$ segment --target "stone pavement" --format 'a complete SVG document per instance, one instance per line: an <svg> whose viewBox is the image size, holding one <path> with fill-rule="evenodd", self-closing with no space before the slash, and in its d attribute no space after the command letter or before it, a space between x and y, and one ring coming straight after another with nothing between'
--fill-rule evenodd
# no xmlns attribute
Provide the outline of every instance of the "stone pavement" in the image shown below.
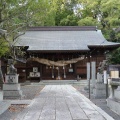
<svg viewBox="0 0 120 120"><path fill-rule="evenodd" d="M46 85L37 97L35 97L29 106L20 113L15 120L114 120L113 118L106 113L100 108L98 107L94 104L87 98L70 85Z"/></svg>

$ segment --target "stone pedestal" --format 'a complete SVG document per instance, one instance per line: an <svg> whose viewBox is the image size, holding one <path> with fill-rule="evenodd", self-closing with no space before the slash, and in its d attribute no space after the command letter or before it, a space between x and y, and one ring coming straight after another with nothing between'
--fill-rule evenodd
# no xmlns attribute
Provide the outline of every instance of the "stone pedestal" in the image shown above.
<svg viewBox="0 0 120 120"><path fill-rule="evenodd" d="M120 100L120 86L118 86L118 87L115 91L115 98L119 100Z"/></svg>
<svg viewBox="0 0 120 120"><path fill-rule="evenodd" d="M8 98L13 99L17 99L22 97L22 92L20 86L20 84L18 84L18 76L20 75L16 74L7 74L5 77L5 84L3 84L3 96L6 100L7 98L10 99Z"/></svg>
<svg viewBox="0 0 120 120"><path fill-rule="evenodd" d="M98 72L97 76L97 80L95 86L95 88L93 90L93 94L95 98L105 98L106 96L106 86L103 82L104 77L103 74L99 74Z"/></svg>
<svg viewBox="0 0 120 120"><path fill-rule="evenodd" d="M118 114L120 115L120 79L119 77L117 81L117 79L113 81L110 81L110 87L111 89L109 98L107 100L107 106L112 110Z"/></svg>
<svg viewBox="0 0 120 120"><path fill-rule="evenodd" d="M107 106L113 111L119 115L120 115L120 100L114 99L112 99L108 98L107 101Z"/></svg>

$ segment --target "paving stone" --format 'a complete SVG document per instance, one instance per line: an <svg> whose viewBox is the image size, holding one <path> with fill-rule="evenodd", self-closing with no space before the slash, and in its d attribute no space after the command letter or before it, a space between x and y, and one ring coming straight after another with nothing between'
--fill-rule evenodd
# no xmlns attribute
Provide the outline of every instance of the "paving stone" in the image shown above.
<svg viewBox="0 0 120 120"><path fill-rule="evenodd" d="M24 120L38 120L40 115L40 112L32 111L28 111L28 112L23 119Z"/></svg>
<svg viewBox="0 0 120 120"><path fill-rule="evenodd" d="M88 118L84 112L79 105L74 99L75 98L70 97L66 97L66 102L70 111L72 118L76 120L77 119L88 119Z"/></svg>
<svg viewBox="0 0 120 120"><path fill-rule="evenodd" d="M4 112L10 107L11 103L8 101L0 101L0 115Z"/></svg>
<svg viewBox="0 0 120 120"><path fill-rule="evenodd" d="M51 119L49 120L55 119L55 98L47 98L42 111L40 118L40 120L49 119Z"/></svg>
<svg viewBox="0 0 120 120"><path fill-rule="evenodd" d="M87 98L70 85L46 85L41 91L39 95L36 97L35 98L27 108L25 111L21 112L18 118L20 118L19 120L114 120L106 113L101 109L95 105ZM15 119L17 120L19 119ZM20 117L21 115L21 118Z"/></svg>
<svg viewBox="0 0 120 120"><path fill-rule="evenodd" d="M69 110L68 107L64 98L56 98L56 120L72 120L72 118Z"/></svg>

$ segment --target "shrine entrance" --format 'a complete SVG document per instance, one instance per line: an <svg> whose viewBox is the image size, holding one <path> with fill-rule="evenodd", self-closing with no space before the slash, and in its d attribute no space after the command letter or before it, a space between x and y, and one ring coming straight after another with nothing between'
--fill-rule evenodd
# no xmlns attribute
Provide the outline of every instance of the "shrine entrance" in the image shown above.
<svg viewBox="0 0 120 120"><path fill-rule="evenodd" d="M38 62L33 61L29 61L28 63L27 61L26 68L26 73L27 79L31 80L31 81L35 80L33 81L48 80L68 80L77 79L77 77L75 69L75 64L69 64L65 66L50 66L43 64L42 64Z"/></svg>
<svg viewBox="0 0 120 120"><path fill-rule="evenodd" d="M44 80L48 79L46 80L69 80L76 79L75 69L75 65L73 64L65 66L62 67L48 66L43 65L42 68L42 79Z"/></svg>
<svg viewBox="0 0 120 120"><path fill-rule="evenodd" d="M32 27L28 28L28 29L24 35L20 36L20 39L14 42L16 47L15 48L15 55L20 59L19 63L16 63L16 69L17 67L20 80L18 81L23 82L26 80L34 80L36 79L38 81L47 79L49 80L53 79L54 80L65 80L74 79L74 80L80 77L80 79L86 79L87 68L86 66L87 62L92 62L92 61L96 62L96 69L99 65L99 63L106 59L105 57L107 53L119 47L120 47L119 43L110 42L106 40L102 34L101 30L97 30L95 26L86 26L82 27L78 26L52 26L48 27L44 26L46 27ZM22 49L23 55L21 56L19 55L19 51L21 51ZM24 58L25 60L24 64L20 63L21 59L23 61Z"/></svg>
<svg viewBox="0 0 120 120"><path fill-rule="evenodd" d="M85 56L86 53L74 52L76 53L73 52L69 53L29 53L28 56L26 64L22 65L19 63L17 67L18 68L18 72L20 80L20 81L29 80L32 82L35 81L35 82L39 82L42 80L73 80L82 79L86 79L86 63L91 61L95 61L96 63L96 68L97 68L99 64L104 58L105 57L100 55L102 54L100 53L96 55L96 51L93 55L92 53L92 57L88 56Z"/></svg>

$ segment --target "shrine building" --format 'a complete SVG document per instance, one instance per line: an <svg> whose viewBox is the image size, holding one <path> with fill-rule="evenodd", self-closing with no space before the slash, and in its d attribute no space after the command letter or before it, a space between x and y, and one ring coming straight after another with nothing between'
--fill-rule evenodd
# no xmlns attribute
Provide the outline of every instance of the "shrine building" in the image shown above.
<svg viewBox="0 0 120 120"><path fill-rule="evenodd" d="M19 82L25 82L25 80L35 81L48 80L75 80L79 78L82 79L86 79L87 69L86 71L86 66L87 62L90 62L95 61L96 63L96 70L99 64L99 63L106 59L106 55L105 53L109 51L109 52L119 47L120 45L119 43L109 42L105 39L101 31L102 30L97 30L97 28L93 26L87 26L83 27L79 26L57 26L53 27L31 27L27 30L25 34L21 36L20 37L15 43L16 48L21 49L25 48L25 52L26 52L24 56L26 61L25 63L19 62L17 62L15 66L16 66L18 74L19 74ZM24 59L20 56L18 55L20 60ZM17 49L15 54L18 54Z"/></svg>

